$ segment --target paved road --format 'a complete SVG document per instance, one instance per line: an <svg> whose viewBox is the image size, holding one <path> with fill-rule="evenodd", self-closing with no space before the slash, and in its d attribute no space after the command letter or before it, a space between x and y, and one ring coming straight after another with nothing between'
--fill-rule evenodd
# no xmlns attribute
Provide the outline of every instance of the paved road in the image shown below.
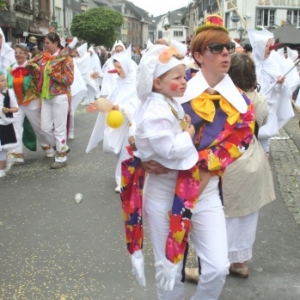
<svg viewBox="0 0 300 300"><path fill-rule="evenodd" d="M147 288L140 288L133 280L130 270L130 261L125 248L119 196L114 193L114 171L116 160L113 155L103 154L100 147L89 154L85 154L85 148L97 114L87 114L81 107L75 117L75 139L69 143L71 150L68 161L68 168L57 170L49 170L51 159L44 158L40 150L36 153L27 153L25 166L14 166L9 175L0 180L0 300L66 300L139 299L152 300L156 299L152 251L147 236L145 244ZM284 187L296 185L299 180L295 171L300 163L299 150L291 140L272 140L272 162L277 190L277 200L261 210L253 259L250 265L251 276L246 280L229 277L219 300L245 300L249 299L266 300L300 300L300 228L297 222L297 214L288 209L288 201L292 201ZM195 289L195 284L186 283L186 299L190 299ZM74 200L75 193L83 193L83 200L78 205ZM292 152L294 156L286 158L286 163L282 155ZM294 175L288 176L284 173L292 169ZM298 207L295 201L294 209Z"/></svg>

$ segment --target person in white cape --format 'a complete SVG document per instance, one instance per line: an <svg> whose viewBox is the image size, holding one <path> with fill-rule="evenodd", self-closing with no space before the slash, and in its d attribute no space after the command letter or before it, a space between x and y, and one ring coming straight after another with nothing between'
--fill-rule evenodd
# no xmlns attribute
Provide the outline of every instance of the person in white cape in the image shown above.
<svg viewBox="0 0 300 300"><path fill-rule="evenodd" d="M124 52L114 55L113 61L114 67L118 75L117 83L113 91L107 97L113 108L122 112L124 116L124 121L121 127L114 129L110 128L105 121L107 113L100 112L96 121L93 131L86 149L86 154L94 148L104 139L103 144L103 148L104 152L116 153L118 160L115 173L116 188L115 191L120 193L121 177L121 162L129 157L126 147L128 144L128 136L129 130L134 113L140 102L137 96L136 87L136 68L134 67L134 63L131 58L131 49L129 48ZM103 99L101 98L96 100L96 108L99 104Z"/></svg>
<svg viewBox="0 0 300 300"><path fill-rule="evenodd" d="M261 91L268 99L269 111L268 120L266 124L260 128L258 139L266 153L269 153L269 139L279 134L279 130L294 116L294 114L291 102L291 90L289 85L285 79L281 64L275 59L277 53L272 54L270 48L274 41L274 35L266 29L260 30L248 29L248 34L250 42L253 48L252 57L256 66L256 70L257 80L261 87Z"/></svg>
<svg viewBox="0 0 300 300"><path fill-rule="evenodd" d="M107 59L106 63L102 66L103 77L102 78L101 89L100 93L101 97L105 97L111 94L111 93L114 89L118 78L117 74L113 73L109 73L107 72L113 69L114 69L113 60L114 55L115 55L122 52L126 50L126 48L124 44L120 40L116 40L116 41L111 50L112 54L111 58Z"/></svg>
<svg viewBox="0 0 300 300"><path fill-rule="evenodd" d="M88 50L86 55L89 55L89 76L85 79L87 79L87 87L88 91L86 95L85 100L81 103L84 105L89 105L94 103L96 98L100 97L100 79L103 75L100 60L93 47L91 46Z"/></svg>
<svg viewBox="0 0 300 300"><path fill-rule="evenodd" d="M6 72L8 67L16 62L14 52L14 48L13 50L7 42L6 44L5 36L1 28L0 29L0 70L3 70L1 71Z"/></svg>
<svg viewBox="0 0 300 300"><path fill-rule="evenodd" d="M68 139L74 139L75 137L74 130L75 122L74 124L75 118L75 112L79 104L85 96L86 95L88 90L84 79L81 70L83 70L83 75L85 67L83 65L82 67L82 62L86 62L85 60L80 57L76 57L73 57L74 69L74 80L71 86L71 102L70 121L69 126ZM77 50L78 55L80 55L80 51ZM72 47L74 45L69 44L69 48L70 46ZM87 54L87 59L89 59L89 57ZM86 50L85 53L87 52Z"/></svg>

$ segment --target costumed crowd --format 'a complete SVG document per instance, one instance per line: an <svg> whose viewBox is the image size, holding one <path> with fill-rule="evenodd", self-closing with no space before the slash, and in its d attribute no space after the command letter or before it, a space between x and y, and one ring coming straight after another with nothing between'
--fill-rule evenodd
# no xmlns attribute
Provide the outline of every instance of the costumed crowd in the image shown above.
<svg viewBox="0 0 300 300"><path fill-rule="evenodd" d="M43 40L43 51L39 51L33 43L16 45L13 50L7 43L0 28L0 177L4 177L13 165L24 164L23 145L34 151L38 142L46 156L54 159L49 168L58 169L67 166L67 155L70 151L66 141L74 138L74 113L80 103L87 106L87 112L99 112L86 149L89 153L102 142L103 152L116 154L117 160L115 174L116 192L120 193L127 249L130 255L133 275L141 286L146 286L145 261L143 253L143 223L145 218L153 248L157 290L157 298L161 300L184 300L184 280L191 280L197 284L193 300L219 300L228 273L246 279L249 275L248 263L252 257L260 209L275 199L273 180L268 158L271 138L277 136L280 130L294 115L292 103L300 106L297 91L300 80L296 65L298 53L288 48L276 50L280 45L274 45L274 35L266 30L248 30L250 43L243 47L230 38L221 16L211 15L197 30L188 49L184 44L171 40L160 39L154 45L149 41L146 49L140 52L138 48L125 47L121 41L116 41L109 56L104 46L98 49L74 39L66 46L56 33L48 33ZM186 263L188 254L192 256L199 268L187 268Z"/></svg>

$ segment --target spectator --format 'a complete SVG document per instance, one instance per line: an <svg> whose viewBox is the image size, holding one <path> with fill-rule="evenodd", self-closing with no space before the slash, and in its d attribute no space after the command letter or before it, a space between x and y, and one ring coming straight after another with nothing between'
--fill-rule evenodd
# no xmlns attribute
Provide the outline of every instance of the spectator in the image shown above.
<svg viewBox="0 0 300 300"><path fill-rule="evenodd" d="M141 58L141 53L138 47L134 47L133 49L132 60L134 60L135 61L137 65L139 65Z"/></svg>

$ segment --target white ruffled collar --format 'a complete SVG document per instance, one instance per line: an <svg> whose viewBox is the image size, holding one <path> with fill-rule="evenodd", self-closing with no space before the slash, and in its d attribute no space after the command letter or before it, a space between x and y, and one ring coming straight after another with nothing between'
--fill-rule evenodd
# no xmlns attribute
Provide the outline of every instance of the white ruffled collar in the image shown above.
<svg viewBox="0 0 300 300"><path fill-rule="evenodd" d="M224 77L213 89L223 96L225 99L241 113L245 113L247 110L247 105L243 97L237 88L232 81L227 73ZM187 89L183 97L175 99L181 104L189 101L195 98L200 95L206 90L211 87L208 84L201 71L199 71L187 84Z"/></svg>

